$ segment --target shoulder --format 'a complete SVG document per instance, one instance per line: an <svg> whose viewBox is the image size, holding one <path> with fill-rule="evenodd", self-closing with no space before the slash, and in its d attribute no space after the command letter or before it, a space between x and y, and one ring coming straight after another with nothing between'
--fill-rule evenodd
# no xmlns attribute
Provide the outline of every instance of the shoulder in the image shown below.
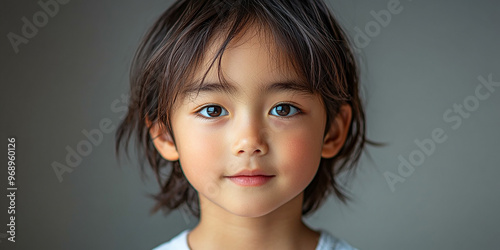
<svg viewBox="0 0 500 250"><path fill-rule="evenodd" d="M169 241L162 244L153 249L154 250L174 250L172 249L179 250L189 250L188 244L187 241L187 234L189 233L189 229L186 229L170 240Z"/></svg>
<svg viewBox="0 0 500 250"><path fill-rule="evenodd" d="M319 230L320 234L321 233L318 245L316 249L317 250L358 250L345 241L337 238L328 232L324 230Z"/></svg>

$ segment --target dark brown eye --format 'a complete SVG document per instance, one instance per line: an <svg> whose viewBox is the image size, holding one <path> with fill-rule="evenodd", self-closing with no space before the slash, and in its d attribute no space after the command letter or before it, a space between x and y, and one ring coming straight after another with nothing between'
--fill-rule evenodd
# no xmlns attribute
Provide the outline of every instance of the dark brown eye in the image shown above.
<svg viewBox="0 0 500 250"><path fill-rule="evenodd" d="M209 106L211 107L207 107L207 114L212 117L216 117L220 115L221 113L221 108L216 106Z"/></svg>
<svg viewBox="0 0 500 250"><path fill-rule="evenodd" d="M290 106L288 105L280 105L276 107L276 113L281 116L287 116L290 112Z"/></svg>
<svg viewBox="0 0 500 250"><path fill-rule="evenodd" d="M225 109L219 106L213 105L211 106L207 106L200 110L198 113L203 116L209 118L213 118L221 116L227 115L228 113Z"/></svg>
<svg viewBox="0 0 500 250"><path fill-rule="evenodd" d="M297 108L289 104L280 104L276 106L270 111L271 116L272 115L282 117L292 116L300 112L301 111Z"/></svg>

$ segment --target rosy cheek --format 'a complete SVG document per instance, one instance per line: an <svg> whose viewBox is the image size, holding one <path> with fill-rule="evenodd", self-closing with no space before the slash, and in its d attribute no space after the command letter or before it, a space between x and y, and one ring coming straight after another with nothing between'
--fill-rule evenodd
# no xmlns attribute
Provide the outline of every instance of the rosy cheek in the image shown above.
<svg viewBox="0 0 500 250"><path fill-rule="evenodd" d="M183 131L180 140L183 144L179 146L179 151L182 165L186 172L197 172L197 174L209 174L207 169L211 169L208 165L216 163L221 154L222 150L221 143L215 143L220 141L221 136L217 131L212 129L210 130L206 129L202 126L185 126L191 129Z"/></svg>
<svg viewBox="0 0 500 250"><path fill-rule="evenodd" d="M319 163L321 156L321 145L316 137L311 135L311 133L307 131L296 131L293 136L286 137L280 144L281 151L281 157L287 164L283 167L288 168L284 171L292 171L305 174L315 173L315 170Z"/></svg>

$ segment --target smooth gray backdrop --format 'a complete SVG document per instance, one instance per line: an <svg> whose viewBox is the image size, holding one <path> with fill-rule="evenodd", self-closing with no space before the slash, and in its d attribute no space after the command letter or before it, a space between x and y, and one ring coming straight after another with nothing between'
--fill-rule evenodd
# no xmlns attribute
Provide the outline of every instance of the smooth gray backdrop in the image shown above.
<svg viewBox="0 0 500 250"><path fill-rule="evenodd" d="M500 5L498 1L419 1L401 0L396 9L392 0L365 0L343 1L327 1L345 28L357 42L357 54L362 62L362 82L367 114L368 135L371 139L389 143L385 148L367 148L373 160L364 155L350 187L356 198L348 207L332 199L307 221L314 228L323 228L361 249L498 249L500 199L500 111L500 87L480 87L480 77L500 83ZM180 212L174 212L168 216L148 214L154 202L145 195L158 190L152 178L142 182L134 156L119 167L114 154L114 130L124 113L122 96L128 93L128 69L134 52L141 37L158 16L173 1L73 0L59 6L57 13L39 14L43 9L37 1L2 0L0 4L0 24L1 78L0 97L1 162L0 249L149 249L196 225L196 220ZM7 137L16 137L17 153L16 244L5 239L7 228ZM73 158L75 168L58 179L52 167L58 163L65 165L68 153L79 146L87 155L78 162ZM37 17L38 31L24 30L30 37L27 43L19 44L17 54L8 37L10 32L22 36L24 16L32 22ZM89 148L83 131L101 130L102 123L111 130ZM445 141L431 147L429 141L433 133L442 133L436 137ZM376 15L390 11L392 17L377 21ZM402 167L402 158L412 162L413 167ZM397 182L391 187L388 177ZM418 143L425 144L426 149L420 149Z"/></svg>

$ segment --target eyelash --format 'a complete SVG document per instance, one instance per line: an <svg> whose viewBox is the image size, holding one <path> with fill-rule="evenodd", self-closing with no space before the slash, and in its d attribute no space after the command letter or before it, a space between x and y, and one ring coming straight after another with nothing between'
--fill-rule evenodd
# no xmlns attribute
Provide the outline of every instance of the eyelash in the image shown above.
<svg viewBox="0 0 500 250"><path fill-rule="evenodd" d="M293 114L288 116L280 116L272 115L274 116L281 119L289 119L297 115L299 115L303 113L303 111L295 105L294 104L283 102L285 103L279 103L273 106L269 112L268 111L269 115L275 108L279 106L283 106L287 105L296 110L297 111ZM209 104L204 106L203 106L195 112L197 116L198 117L202 119L209 120L213 120L222 117L222 116L213 117L209 117L201 114L201 112L207 108L212 107L219 107L228 114L228 111L220 105L214 104ZM222 115L225 116L227 115Z"/></svg>

